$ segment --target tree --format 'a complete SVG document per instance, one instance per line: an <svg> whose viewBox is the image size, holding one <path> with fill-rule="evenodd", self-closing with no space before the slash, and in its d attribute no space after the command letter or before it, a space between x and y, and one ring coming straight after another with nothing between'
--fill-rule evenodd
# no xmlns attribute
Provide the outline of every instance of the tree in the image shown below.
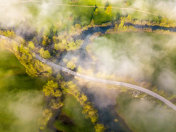
<svg viewBox="0 0 176 132"><path fill-rule="evenodd" d="M58 109L62 107L64 105L63 102L60 101L55 99L52 99L50 102L51 108L54 109Z"/></svg>
<svg viewBox="0 0 176 132"><path fill-rule="evenodd" d="M15 37L15 35L14 31L8 30L4 30L6 31L0 31L0 34L4 36L12 38L13 37Z"/></svg>
<svg viewBox="0 0 176 132"><path fill-rule="evenodd" d="M86 115L87 118L90 118L91 122L94 124L96 123L98 119L98 115L96 110L93 108L92 104L88 101L86 95L82 93L80 93L80 92L77 88L77 87L74 83L70 81L70 82L61 83L63 84L61 86L62 88L65 92L70 94L74 96L81 105L83 108L83 109L82 113Z"/></svg>
<svg viewBox="0 0 176 132"><path fill-rule="evenodd" d="M59 50L60 46L61 43L55 43L54 45L54 49L57 50Z"/></svg>
<svg viewBox="0 0 176 132"><path fill-rule="evenodd" d="M47 109L46 108L43 112L43 116L40 120L40 128L41 130L45 129L46 125L47 127L48 122L52 116L53 115L51 110Z"/></svg>
<svg viewBox="0 0 176 132"><path fill-rule="evenodd" d="M43 37L42 45L46 46L47 45L52 41L46 36Z"/></svg>
<svg viewBox="0 0 176 132"><path fill-rule="evenodd" d="M79 49L83 41L81 40L77 40L75 41L76 42L72 41L67 44L67 50L69 51L70 50L74 50Z"/></svg>
<svg viewBox="0 0 176 132"><path fill-rule="evenodd" d="M45 96L49 96L60 97L62 94L60 90L58 88L58 84L55 82L51 80L52 81L48 81L48 83L43 87L43 91L45 95Z"/></svg>
<svg viewBox="0 0 176 132"><path fill-rule="evenodd" d="M59 50L63 51L66 50L67 46L67 40L65 39L63 39L62 42L56 43L54 44L54 48L55 50Z"/></svg>
<svg viewBox="0 0 176 132"><path fill-rule="evenodd" d="M44 58L47 59L51 57L49 51L48 50L44 50L42 47L39 51L40 55Z"/></svg>
<svg viewBox="0 0 176 132"><path fill-rule="evenodd" d="M73 61L69 61L67 64L67 68L70 68L71 70L75 69L76 66Z"/></svg>
<svg viewBox="0 0 176 132"><path fill-rule="evenodd" d="M101 124L96 124L95 128L95 132L104 132L105 129L103 125Z"/></svg>
<svg viewBox="0 0 176 132"><path fill-rule="evenodd" d="M111 16L112 14L112 6L108 5L106 8L105 13Z"/></svg>
<svg viewBox="0 0 176 132"><path fill-rule="evenodd" d="M78 30L81 29L81 25L79 24L75 24L75 28Z"/></svg>
<svg viewBox="0 0 176 132"><path fill-rule="evenodd" d="M35 47L34 43L31 41L28 43L28 47L33 50Z"/></svg>

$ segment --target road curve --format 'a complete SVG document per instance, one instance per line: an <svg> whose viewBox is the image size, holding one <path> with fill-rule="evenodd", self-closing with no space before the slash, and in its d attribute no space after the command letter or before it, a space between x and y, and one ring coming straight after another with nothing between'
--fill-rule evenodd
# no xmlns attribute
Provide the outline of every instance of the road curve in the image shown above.
<svg viewBox="0 0 176 132"><path fill-rule="evenodd" d="M61 66L54 63L48 60L43 58L38 55L35 56L37 60L39 60L44 63L52 67L53 68L58 70L58 69L62 71L77 77L87 80L96 82L100 83L109 84L111 85L122 86L137 90L147 94L154 97L155 98L156 98L164 103L171 108L176 111L176 105L175 105L171 102L158 94L152 91L142 87L135 85L123 82L114 81L110 80L102 79L98 78L85 75L78 73Z"/></svg>
<svg viewBox="0 0 176 132"><path fill-rule="evenodd" d="M176 111L176 105L171 102L165 98L154 92L145 88L135 85L123 82L116 81L103 79L98 78L94 77L81 74L68 69L69 68L66 68L56 64L53 62L47 59L42 58L42 57L37 54L35 54L35 58L40 61L50 66L54 69L59 70L72 75L83 79L96 82L101 83L113 85L120 86L122 86L137 90L147 94L154 97L155 98L161 101L167 105L169 107ZM9 41L15 41L5 36L0 35L1 40L2 39L5 39ZM21 45L18 42L19 46Z"/></svg>

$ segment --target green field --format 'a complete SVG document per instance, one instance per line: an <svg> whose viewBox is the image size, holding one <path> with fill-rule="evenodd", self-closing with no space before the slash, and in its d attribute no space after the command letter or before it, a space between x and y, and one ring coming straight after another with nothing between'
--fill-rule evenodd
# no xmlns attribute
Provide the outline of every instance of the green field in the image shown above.
<svg viewBox="0 0 176 132"><path fill-rule="evenodd" d="M162 105L158 105L155 101L151 101L147 99L143 98L144 99L136 99L130 96L132 94L124 93L119 96L118 95L117 102L118 106L117 107L117 112L123 117L130 128L135 132L159 132L167 132L165 131L171 132L175 132L176 130L176 125L175 127L176 121L175 117L176 117L175 111L169 109Z"/></svg>
<svg viewBox="0 0 176 132"><path fill-rule="evenodd" d="M94 132L94 128L93 125L89 119L85 117L86 116L82 114L82 108L78 102L77 102L75 98L70 95L67 95L65 100L64 103L65 104L63 108L62 109L61 115L62 115L55 123L56 129L57 127L59 131L60 130L66 132Z"/></svg>
<svg viewBox="0 0 176 132"><path fill-rule="evenodd" d="M39 124L38 120L41 115L43 103L43 98L41 90L44 83L44 81L40 79L30 77L26 74L25 69L19 62L14 55L9 52L5 51L0 51L0 105L0 132L26 132L37 131L38 129Z"/></svg>
<svg viewBox="0 0 176 132"><path fill-rule="evenodd" d="M176 114L174 110L176 109L176 5L175 0L10 0L6 1L1 0L0 17L0 47L5 48L7 51L0 49L0 132L176 132Z"/></svg>
<svg viewBox="0 0 176 132"><path fill-rule="evenodd" d="M90 48L93 52L100 62L100 70L111 73L115 73L123 76L132 77L139 81L146 81L157 87L158 89L163 90L167 93L172 95L176 93L176 89L173 87L165 86L164 84L161 88L161 84L159 82L160 77L165 75L175 77L176 71L176 60L174 59L176 55L176 46L173 46L176 42L174 34L173 35L161 34L157 33L133 32L123 32L125 33L110 34L97 38L90 44ZM129 65L126 68L125 65Z"/></svg>
<svg viewBox="0 0 176 132"><path fill-rule="evenodd" d="M110 34L97 38L89 45L94 54L98 58L99 64L99 72L105 72L108 74L115 74L117 77L132 78L140 83L145 82L150 84L148 88L156 91L160 91L160 95L169 96L167 97L171 99L176 93L175 85L176 65L175 55L176 45L175 47L176 40L174 34L172 35L153 33L137 32L123 32L125 33ZM176 128L174 124L176 124L175 113L172 109L168 108L163 104L156 100L148 96L140 97L140 93L137 97L131 92L125 92L127 93L122 93L117 96L117 112L120 114L131 129L136 132L164 132L168 131L171 132L175 132ZM153 89L154 85L156 89Z"/></svg>
<svg viewBox="0 0 176 132"><path fill-rule="evenodd" d="M0 67L0 96L0 132L26 132L37 131L39 126L39 119L41 116L44 104L43 105L42 87L45 81L37 78L32 78L28 76L25 72L25 68L20 64L14 55L9 52L5 51L0 51L0 60L1 58ZM93 132L94 130L93 126L90 121L90 120L85 117L81 112L82 108L78 102L70 95L68 95L65 100L65 104L62 111L62 115L64 115L68 118L64 119L63 117L55 122L55 126L60 130L67 132L71 132L69 131L75 132L82 131ZM63 124L68 121L70 123Z"/></svg>

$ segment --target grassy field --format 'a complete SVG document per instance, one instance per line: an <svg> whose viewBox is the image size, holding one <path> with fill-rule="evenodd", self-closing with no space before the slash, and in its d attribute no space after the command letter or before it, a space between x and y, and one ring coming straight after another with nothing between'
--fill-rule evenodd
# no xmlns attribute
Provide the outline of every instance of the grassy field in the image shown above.
<svg viewBox="0 0 176 132"><path fill-rule="evenodd" d="M93 52L98 59L101 65L97 65L99 66L99 70L108 72L123 76L131 77L138 81L146 81L157 87L158 89L163 90L168 93L175 94L176 92L174 86L169 88L165 85L161 86L160 82L165 75L171 78L175 79L176 71L176 59L175 61L176 51L175 53L176 48L174 45L176 41L174 34L172 35L153 33L137 32L139 33L133 32L127 32L125 33L113 34L109 34L105 36L101 37L95 39L92 44L89 45ZM175 81L171 84L175 86Z"/></svg>
<svg viewBox="0 0 176 132"><path fill-rule="evenodd" d="M132 98L130 94L126 93L122 93L124 94L119 95L117 99L117 103L118 105L116 110L125 120L128 125L133 131L138 132L150 132L148 131L155 132L167 132L165 131L171 132L175 132L176 130L176 125L175 127L176 121L176 116L175 111L168 109L164 106L158 105L156 102L147 100L143 98L144 99L138 99Z"/></svg>
<svg viewBox="0 0 176 132"><path fill-rule="evenodd" d="M41 115L43 103L43 98L41 90L43 85L44 81L40 79L33 79L30 77L25 73L25 69L18 61L14 55L6 51L0 51L0 104L0 132L29 132L33 131L34 132L38 130L38 119Z"/></svg>
<svg viewBox="0 0 176 132"><path fill-rule="evenodd" d="M55 122L55 125L57 129L66 132L94 132L94 128L93 125L89 119L85 117L86 116L82 114L82 108L78 102L77 102L75 98L70 95L67 95L64 102L64 106L62 110L60 118Z"/></svg>
<svg viewBox="0 0 176 132"><path fill-rule="evenodd" d="M175 34L168 32L163 33L161 30L157 32L146 32L142 29L132 31L131 27L128 31L122 22L126 22L144 25L157 25L171 27L175 27L175 2L164 0L149 1L145 0L49 0L40 0L36 1L21 1L7 2L0 10L2 12L6 12L0 16L1 29L8 36L11 32L6 33L4 29L15 30L15 34L25 38L32 40L29 46L31 50L35 52L39 50L41 57L58 62L62 65L67 63L67 67L77 72L82 71L87 75L121 81L121 80L143 86L165 97L176 105L176 39ZM26 74L26 70L20 63L12 53L5 51L0 51L0 132L35 132L39 131L39 119L42 115L45 106L54 108L58 110L62 102L53 102L64 100L61 112L55 121L54 126L59 130L65 132L94 132L94 126L88 118L82 112L83 108L75 98L65 93L60 81L73 81L73 77L63 73L59 74L56 79L55 70L53 67L52 76L46 79L59 83L57 87L52 83L42 91L43 84L46 84L46 80L39 78L32 78ZM98 114L101 116L98 121L103 122L107 131L111 131L111 126L119 127L110 122L121 122L136 132L176 132L176 114L159 101L135 91L126 90L124 87L118 89L119 94L109 92L109 88L115 87L107 85L105 91L101 83L101 91L92 85L93 93L90 89L91 94L97 96L98 101L92 102L96 106L101 108L116 105L116 96L117 98L117 112L120 120L116 119L116 114L112 115L111 119L106 121L107 114L102 115L100 110ZM96 34L97 36L87 48L87 55L84 51L84 46L77 52L77 47L81 46L82 40L76 42L75 40L82 30L91 27L89 31L85 31L86 36L82 35L86 43L91 33L86 33L95 30L100 31L97 25L115 25L116 34ZM20 47L20 56L26 65L27 70L29 66L31 72L38 72L43 68L38 61L31 61L31 57L27 51ZM49 111L44 119L44 125L46 125L46 132L50 131L47 125L51 113ZM46 65L41 75L47 74ZM94 111L90 111L89 115L94 117ZM85 83L85 86L79 85L84 88L90 87ZM88 99L83 96L79 96L84 100ZM12 35L15 40L19 38ZM29 42L25 42L25 47ZM105 96L113 96L108 98ZM83 84L85 82L79 81ZM80 67L75 66L80 65Z"/></svg>
<svg viewBox="0 0 176 132"><path fill-rule="evenodd" d="M0 132L14 132L14 130L18 132L37 132L39 127L39 119L41 116L44 104L43 100L42 87L44 85L45 81L41 79L36 78L32 78L27 75L23 66L19 62L14 55L9 52L5 51L0 51L0 60L1 58L0 65L0 103ZM67 95L64 102L64 105L61 116L55 123L56 128L63 131L68 132L72 131L73 132L83 131L88 132L94 132L94 128L92 123L82 113L82 108L78 102L71 95Z"/></svg>
<svg viewBox="0 0 176 132"><path fill-rule="evenodd" d="M173 97L176 93L176 83L175 79L176 75L176 64L175 66L176 46L175 47L176 40L174 34L172 35L154 33L136 32L125 32L127 33L111 34L97 38L89 45L95 56L99 62L97 66L100 72L106 72L106 74L114 74L118 77L125 78L133 78L137 83L145 82L149 84L147 88L152 89L153 86L158 90L165 92L160 92L160 95L165 95L166 93L169 97ZM174 124L176 124L176 115L173 110L167 108L164 104L158 103L158 101L152 98L146 97L141 98L131 93L126 92L121 94L117 98L117 111L124 119L131 129L137 132L163 132L167 131L171 132L175 132L176 128Z"/></svg>

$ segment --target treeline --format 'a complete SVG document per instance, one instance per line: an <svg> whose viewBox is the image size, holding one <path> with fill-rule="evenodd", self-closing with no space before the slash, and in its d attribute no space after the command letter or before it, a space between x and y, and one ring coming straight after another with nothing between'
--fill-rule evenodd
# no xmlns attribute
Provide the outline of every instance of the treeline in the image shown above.
<svg viewBox="0 0 176 132"><path fill-rule="evenodd" d="M36 49L35 45L32 41L28 42L26 42L21 38L14 35L10 36L13 33L9 32L5 32L8 34L1 34L7 36L16 38L15 40L10 41L9 39L5 39L1 40L1 44L5 46L7 48L12 52L13 52L20 62L26 69L26 72L32 77L36 77L40 76L48 78L48 82L47 83L43 88L43 92L45 97L46 97L47 103L45 108L43 112L43 116L40 120L40 125L41 123L40 130L43 131L44 129L48 129L48 124L50 124L57 115L56 113L61 110L64 104L63 101L66 94L69 94L76 98L77 101L79 102L83 109L82 114L85 114L85 117L90 119L90 120L95 126L95 130L96 132L100 132L104 131L104 127L102 124L98 123L98 115L97 111L93 108L93 106L88 100L85 94L81 93L78 89L76 85L71 81L66 81L63 74L58 73L58 74L55 78L55 73L52 72L52 67L48 66L45 64L36 59L35 58L35 53ZM74 59L73 62L68 61L68 67L72 69L74 64ZM43 48L43 51L40 50L39 52L44 52L42 53L46 54ZM21 39L16 39L19 38Z"/></svg>

